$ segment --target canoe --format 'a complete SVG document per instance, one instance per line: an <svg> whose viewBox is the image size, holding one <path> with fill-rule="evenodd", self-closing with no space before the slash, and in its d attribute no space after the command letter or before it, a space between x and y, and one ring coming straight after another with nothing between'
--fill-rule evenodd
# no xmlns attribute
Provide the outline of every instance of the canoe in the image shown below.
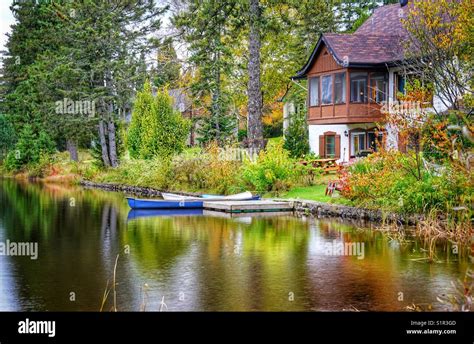
<svg viewBox="0 0 474 344"><path fill-rule="evenodd" d="M230 199L214 198L195 198L191 197L186 199L173 200L151 199L142 199L130 197L127 197L127 201L131 209L199 209L203 208L203 203L213 201L224 201ZM252 196L251 198L245 199L238 199L241 200L259 200L261 196Z"/></svg>
<svg viewBox="0 0 474 344"><path fill-rule="evenodd" d="M198 216L203 215L203 209L195 208L191 208L189 209L131 209L128 214L127 220L131 220L139 218L156 217L165 217L188 216Z"/></svg>
<svg viewBox="0 0 474 344"><path fill-rule="evenodd" d="M170 193L161 193L163 199L168 200L189 200L202 199L211 200L209 199L216 200L251 200L255 199L252 193L247 191L242 193L227 196L219 195L210 195L206 194L199 197L181 195Z"/></svg>
<svg viewBox="0 0 474 344"><path fill-rule="evenodd" d="M178 209L185 208L183 209L203 208L204 199L171 200L151 199L142 199L127 197L127 201L129 205L132 209Z"/></svg>

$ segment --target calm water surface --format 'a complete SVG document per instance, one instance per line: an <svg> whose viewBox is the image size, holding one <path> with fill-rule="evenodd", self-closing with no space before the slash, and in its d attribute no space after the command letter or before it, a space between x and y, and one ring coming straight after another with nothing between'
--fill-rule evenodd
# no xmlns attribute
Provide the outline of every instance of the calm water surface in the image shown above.
<svg viewBox="0 0 474 344"><path fill-rule="evenodd" d="M80 188L0 180L0 242L38 242L38 258L0 255L0 311L82 311L100 310L105 289L112 286L115 260L119 253L116 274L117 309L125 311L158 310L162 301L169 310L238 311L277 310L290 311L301 310L338 311L346 309L393 311L400 310L411 304L431 304L435 310L443 308L435 299L441 293L452 292L451 282L463 277L467 264L467 257L449 254L451 249L448 243L437 243L437 263L429 264L419 259L426 256L426 244L416 240L397 241L383 234L335 220L319 220L289 216L249 216L229 218L222 214L208 213L169 215L171 214L131 214L122 194ZM328 255L328 250L343 242L363 243L363 256ZM103 309L110 310L114 303L111 292Z"/></svg>

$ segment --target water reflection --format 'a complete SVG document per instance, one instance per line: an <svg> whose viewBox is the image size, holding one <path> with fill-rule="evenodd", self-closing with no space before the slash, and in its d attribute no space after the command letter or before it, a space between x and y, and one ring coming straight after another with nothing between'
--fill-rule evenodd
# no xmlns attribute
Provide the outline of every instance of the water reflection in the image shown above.
<svg viewBox="0 0 474 344"><path fill-rule="evenodd" d="M449 291L451 281L464 275L468 259L450 254L450 244L439 242L437 254L440 263L430 264L416 259L426 255L423 242L412 240L400 243L378 232L359 229L353 225L333 220L318 220L282 215L250 216L236 217L199 211L195 213L143 212L130 211L122 195L73 187L31 184L4 180L0 182L0 240L39 242L39 258L35 262L26 257L0 256L0 310L100 310L105 288L112 285L115 258L119 255L117 270L117 309L122 310L140 310L146 304L146 310L158 310L163 299L169 310L205 310L212 311L235 310L339 310L351 308L362 310L401 310L413 303L431 303L437 309L436 295ZM363 243L363 259L355 255L328 255L328 249L347 243ZM108 310L114 306L110 295L103 309Z"/></svg>

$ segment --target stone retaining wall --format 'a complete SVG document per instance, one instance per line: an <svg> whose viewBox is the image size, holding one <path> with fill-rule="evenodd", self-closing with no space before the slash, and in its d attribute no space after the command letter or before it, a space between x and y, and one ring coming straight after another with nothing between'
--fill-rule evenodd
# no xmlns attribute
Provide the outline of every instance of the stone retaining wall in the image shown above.
<svg viewBox="0 0 474 344"><path fill-rule="evenodd" d="M298 200L293 200L294 207L296 215L312 215L318 217L336 217L348 219L358 219L367 221L378 222L386 221L391 222L396 222L401 224L414 225L421 218L416 216L404 217L404 216L392 213L384 213L379 210L373 210L349 206L314 201Z"/></svg>
<svg viewBox="0 0 474 344"><path fill-rule="evenodd" d="M88 181L81 181L80 185L87 188L95 188L104 190L109 191L123 192L127 194L138 196L147 197L160 197L162 192L166 192L168 191L146 187L142 187L126 185L109 183L99 183ZM173 193L182 195L191 196L198 196L198 193L175 192L174 190Z"/></svg>

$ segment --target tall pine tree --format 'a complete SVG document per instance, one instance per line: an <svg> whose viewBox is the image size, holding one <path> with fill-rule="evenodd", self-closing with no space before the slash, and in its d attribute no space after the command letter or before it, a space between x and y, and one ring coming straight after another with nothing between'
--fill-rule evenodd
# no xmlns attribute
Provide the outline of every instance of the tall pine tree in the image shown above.
<svg viewBox="0 0 474 344"><path fill-rule="evenodd" d="M188 0L183 10L173 17L172 21L175 27L181 32L185 42L187 43L190 55L189 61L194 68L195 76L191 89L195 98L200 100L206 109L207 115L203 120L199 130L201 142L217 141L221 146L230 139L235 131L235 116L229 112L229 104L230 98L225 86L225 80L231 72L233 62L229 42L232 38L229 23L238 11L239 3L235 1L201 0Z"/></svg>

